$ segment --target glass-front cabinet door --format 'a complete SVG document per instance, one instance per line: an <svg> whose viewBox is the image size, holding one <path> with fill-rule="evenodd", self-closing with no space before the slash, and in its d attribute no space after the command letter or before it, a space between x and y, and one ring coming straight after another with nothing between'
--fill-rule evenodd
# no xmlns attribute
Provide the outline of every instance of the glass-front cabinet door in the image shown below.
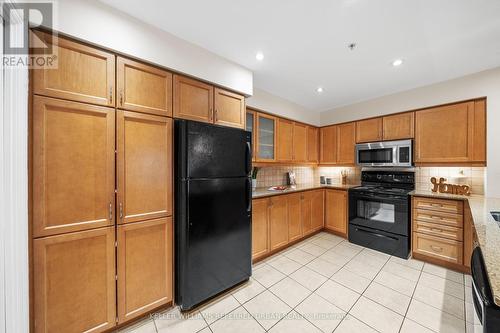
<svg viewBox="0 0 500 333"><path fill-rule="evenodd" d="M268 161L276 161L276 118L268 115L257 113L257 134L256 138L257 140L256 144L257 148L256 152L257 156L256 160L265 162Z"/></svg>
<svg viewBox="0 0 500 333"><path fill-rule="evenodd" d="M251 132L252 140L252 161L256 161L256 153L255 155L256 150L255 125L255 112L251 110L247 109L246 112L246 131L247 131Z"/></svg>

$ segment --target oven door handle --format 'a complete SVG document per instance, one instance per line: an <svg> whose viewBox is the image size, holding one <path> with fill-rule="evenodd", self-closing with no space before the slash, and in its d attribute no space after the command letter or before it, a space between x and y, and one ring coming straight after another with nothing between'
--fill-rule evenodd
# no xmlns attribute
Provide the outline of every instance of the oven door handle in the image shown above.
<svg viewBox="0 0 500 333"><path fill-rule="evenodd" d="M384 235L370 231L363 229L361 229L356 227L356 231L365 233L381 238L387 238L393 240L398 241L398 238Z"/></svg>

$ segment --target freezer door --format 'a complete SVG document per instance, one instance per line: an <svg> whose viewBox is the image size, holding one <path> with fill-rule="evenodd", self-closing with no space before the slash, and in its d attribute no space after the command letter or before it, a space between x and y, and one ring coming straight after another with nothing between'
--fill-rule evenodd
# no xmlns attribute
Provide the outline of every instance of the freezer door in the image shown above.
<svg viewBox="0 0 500 333"><path fill-rule="evenodd" d="M195 305L249 278L251 274L251 181L249 177L236 178L191 180L186 182L187 193L187 212L185 221L180 221L177 227L181 228L179 234L178 245L180 268L178 275L180 289L178 303L184 311L190 309Z"/></svg>
<svg viewBox="0 0 500 333"><path fill-rule="evenodd" d="M184 144L186 149L184 153L186 172L188 173L182 178L215 178L244 177L248 176L251 171L251 133L244 130L184 120L177 120L185 123L185 125L176 127L184 131Z"/></svg>

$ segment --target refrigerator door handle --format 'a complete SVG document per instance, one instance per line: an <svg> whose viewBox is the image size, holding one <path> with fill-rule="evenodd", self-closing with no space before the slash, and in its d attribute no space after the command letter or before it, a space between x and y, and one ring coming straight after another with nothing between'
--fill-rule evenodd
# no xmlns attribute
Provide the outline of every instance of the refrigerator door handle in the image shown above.
<svg viewBox="0 0 500 333"><path fill-rule="evenodd" d="M246 207L247 213L249 213L251 212L252 204L252 182L251 178L247 178L246 186L247 192L247 209Z"/></svg>
<svg viewBox="0 0 500 333"><path fill-rule="evenodd" d="M251 146L250 142L246 142L246 170L245 170L247 175L250 174L252 166Z"/></svg>

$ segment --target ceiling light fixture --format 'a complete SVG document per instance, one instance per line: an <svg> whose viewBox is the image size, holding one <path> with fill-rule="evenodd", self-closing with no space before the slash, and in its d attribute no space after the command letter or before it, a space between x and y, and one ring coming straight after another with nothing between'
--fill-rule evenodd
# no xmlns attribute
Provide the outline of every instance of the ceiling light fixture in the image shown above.
<svg viewBox="0 0 500 333"><path fill-rule="evenodd" d="M316 90L317 93L322 93L323 92L323 88L322 87L318 87Z"/></svg>
<svg viewBox="0 0 500 333"><path fill-rule="evenodd" d="M395 67L397 67L403 64L403 60L401 59L397 59L393 61L392 65Z"/></svg>
<svg viewBox="0 0 500 333"><path fill-rule="evenodd" d="M350 43L347 45L350 50L352 51L356 48L357 44L353 42L354 43Z"/></svg>
<svg viewBox="0 0 500 333"><path fill-rule="evenodd" d="M262 61L264 58L264 54L262 52L258 52L256 55L256 59L259 61Z"/></svg>

